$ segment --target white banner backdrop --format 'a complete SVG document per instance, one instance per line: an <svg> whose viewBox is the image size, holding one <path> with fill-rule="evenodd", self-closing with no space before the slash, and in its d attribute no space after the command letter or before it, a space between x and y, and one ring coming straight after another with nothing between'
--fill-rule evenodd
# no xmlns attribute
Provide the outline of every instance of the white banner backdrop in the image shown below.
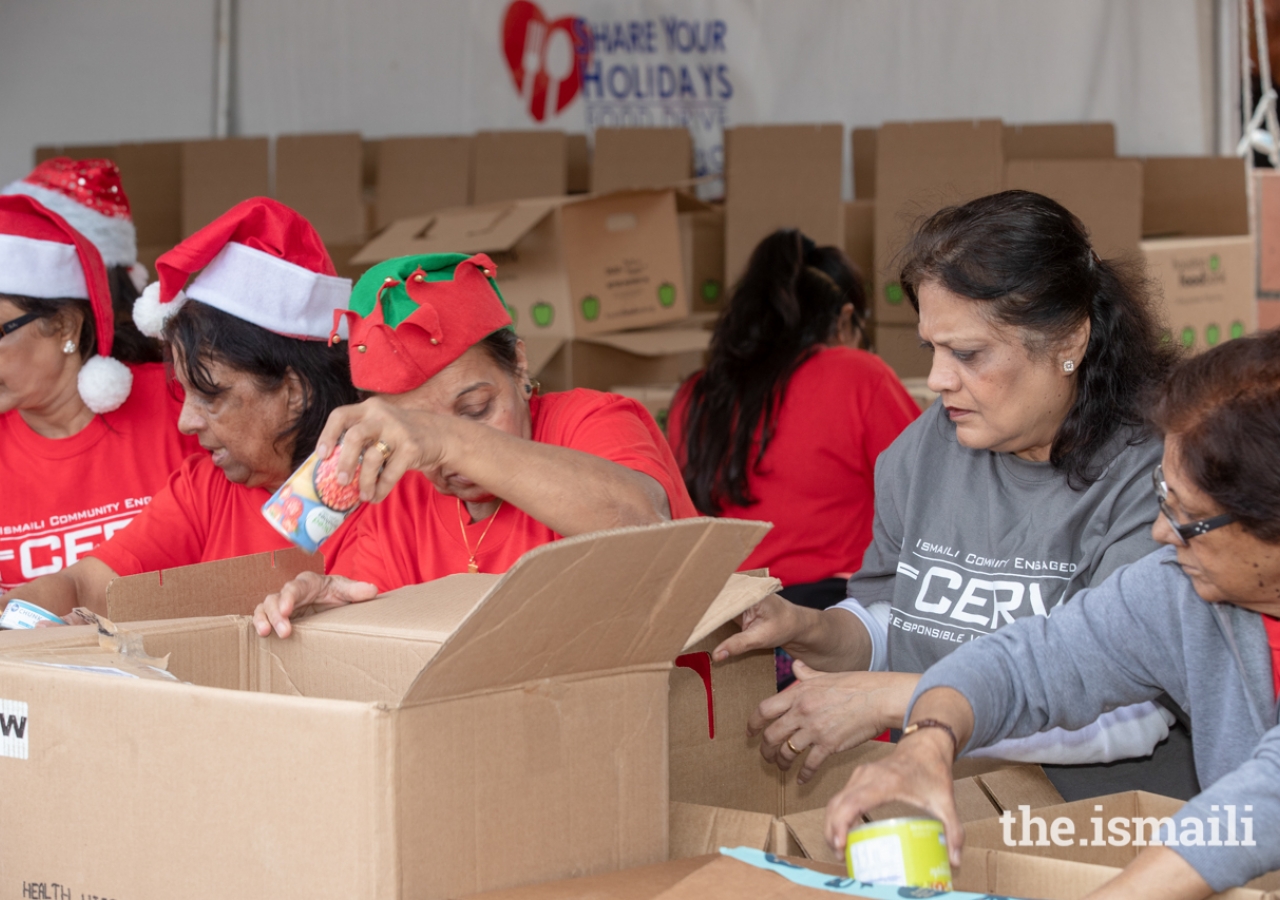
<svg viewBox="0 0 1280 900"><path fill-rule="evenodd" d="M722 126L758 122L839 122L847 127L921 118L999 117L1011 122L1106 120L1115 122L1122 154L1196 154L1213 147L1211 0L1075 0L1066 4L1021 0L396 0L240 0L237 9L233 124L241 135L356 129L370 136L467 132L483 128L559 128L576 131L613 123L686 123L695 134L701 170L718 169ZM33 145L209 136L212 125L213 0L44 0L0 5L0 175L5 182L29 169Z"/></svg>

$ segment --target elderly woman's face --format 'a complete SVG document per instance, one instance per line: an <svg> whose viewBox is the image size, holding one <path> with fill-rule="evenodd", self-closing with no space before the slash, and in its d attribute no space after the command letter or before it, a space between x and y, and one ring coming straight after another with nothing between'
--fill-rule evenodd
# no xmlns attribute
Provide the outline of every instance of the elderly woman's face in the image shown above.
<svg viewBox="0 0 1280 900"><path fill-rule="evenodd" d="M201 446L211 453L214 464L221 468L229 481L249 487L263 487L274 491L292 472L292 441L277 438L301 412L304 399L300 381L291 373L279 387L264 391L253 376L215 361L207 361L207 367L213 382L222 389L214 395L203 394L190 384L181 361L177 360L174 367L175 375L186 393L178 425L182 433L197 436Z"/></svg>
<svg viewBox="0 0 1280 900"><path fill-rule="evenodd" d="M971 448L1014 453L1029 460L1047 460L1054 438L1075 397L1074 376L1063 372L1062 361L1071 358L1078 364L1088 337L1088 325L1083 326L1081 337L1057 353L1030 355L1018 330L993 323L982 314L982 303L958 296L935 282L924 282L918 289L921 339L933 347L933 360L927 386L938 393L956 427L959 444Z"/></svg>
<svg viewBox="0 0 1280 900"><path fill-rule="evenodd" d="M1153 525L1152 534L1155 541L1176 546L1179 565L1191 580L1198 595L1207 602L1227 602L1275 617L1280 617L1280 546L1267 543L1248 533L1237 523L1229 524L1189 539L1184 545L1178 539L1164 515L1159 515ZM1182 525L1223 514L1224 510L1188 478L1181 466L1177 436L1169 434L1166 438L1162 468L1168 492L1168 506Z"/></svg>
<svg viewBox="0 0 1280 900"><path fill-rule="evenodd" d="M531 436L532 431L527 392L523 389L528 382L526 375L527 366L522 342L517 349L517 369L514 375L498 364L481 345L473 346L455 361L419 387L403 394L382 395L387 402L398 407L467 419L525 439ZM443 494L456 496L468 503L486 503L494 497L455 471L439 470L431 476L434 486Z"/></svg>
<svg viewBox="0 0 1280 900"><path fill-rule="evenodd" d="M69 396L77 400L76 377L81 367L81 358L78 352L67 354L62 348L67 339L78 340L80 321L78 316L70 316L66 321L45 319L32 320L0 338L0 414L15 409L38 410ZM19 307L0 297L0 326L26 315Z"/></svg>

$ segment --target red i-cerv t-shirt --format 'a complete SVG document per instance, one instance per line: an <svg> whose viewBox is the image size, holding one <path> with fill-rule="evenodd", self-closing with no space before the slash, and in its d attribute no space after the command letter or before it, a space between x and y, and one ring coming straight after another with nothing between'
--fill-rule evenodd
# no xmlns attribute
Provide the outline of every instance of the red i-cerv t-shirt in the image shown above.
<svg viewBox="0 0 1280 900"><path fill-rule="evenodd" d="M119 409L95 416L78 434L59 439L44 438L31 429L15 409L0 416L0 593L69 566L117 534L121 534L163 488L172 472L192 453L203 453L196 438L182 435L176 428L182 402L177 385L170 385L163 364L132 365L133 383L129 396Z"/></svg>
<svg viewBox="0 0 1280 900"><path fill-rule="evenodd" d="M503 573L526 551L558 539L561 535L506 502L488 519L460 526L457 498L440 494L423 474L410 471L383 502L366 506L354 529L336 555L330 558L332 573L375 584L382 592L468 571L469 555L461 533L464 526L480 572ZM697 516L670 449L649 413L636 400L584 389L535 397L531 400L532 439L537 442L565 447L598 456L654 478L665 489L673 519Z"/></svg>
<svg viewBox="0 0 1280 900"><path fill-rule="evenodd" d="M743 564L742 569L766 568L786 586L809 583L857 571L871 539L874 514L874 471L876 459L921 412L891 368L876 355L848 347L824 347L802 363L793 373L775 419L772 438L758 471L753 458L748 477L748 494L759 502L748 506L725 505L722 516L772 522L774 526ZM695 375L681 387L672 403L667 431L678 460L685 461L688 406Z"/></svg>

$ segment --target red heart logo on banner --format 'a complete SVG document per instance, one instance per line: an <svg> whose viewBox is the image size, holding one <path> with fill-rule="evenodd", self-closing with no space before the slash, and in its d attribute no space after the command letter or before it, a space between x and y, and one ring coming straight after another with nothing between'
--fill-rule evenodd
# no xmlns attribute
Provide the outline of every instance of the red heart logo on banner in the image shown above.
<svg viewBox="0 0 1280 900"><path fill-rule="evenodd" d="M515 0L508 7L504 16L502 30L503 51L518 95L534 120L540 122L563 111L577 95L581 87L582 72L589 62L590 48L579 17L569 15L550 22L537 4L528 0Z"/></svg>

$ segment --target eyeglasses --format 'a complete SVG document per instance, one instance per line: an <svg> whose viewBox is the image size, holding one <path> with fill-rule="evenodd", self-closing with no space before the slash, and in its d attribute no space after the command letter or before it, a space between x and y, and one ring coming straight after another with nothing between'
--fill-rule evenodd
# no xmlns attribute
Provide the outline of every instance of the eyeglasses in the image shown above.
<svg viewBox="0 0 1280 900"><path fill-rule="evenodd" d="M1162 464L1158 464L1153 471L1152 478L1160 510L1170 525L1176 536L1180 545L1185 546L1193 538L1237 521L1236 515L1224 514L1185 524L1179 523L1168 503L1168 490L1163 473Z"/></svg>
<svg viewBox="0 0 1280 900"><path fill-rule="evenodd" d="M6 336L16 330L40 317L39 313L29 313L11 320L0 326L0 337Z"/></svg>

